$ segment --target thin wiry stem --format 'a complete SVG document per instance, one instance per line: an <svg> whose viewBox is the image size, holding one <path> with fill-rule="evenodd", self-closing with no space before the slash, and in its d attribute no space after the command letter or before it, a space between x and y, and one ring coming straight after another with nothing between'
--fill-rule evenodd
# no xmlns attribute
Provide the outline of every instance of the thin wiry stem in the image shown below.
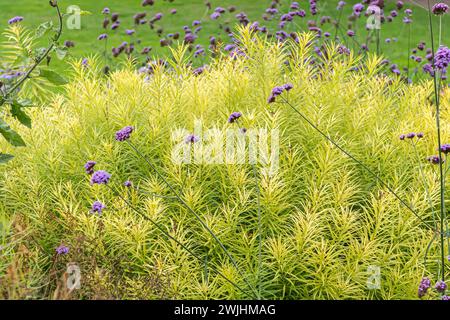
<svg viewBox="0 0 450 320"><path fill-rule="evenodd" d="M258 283L258 294L259 294L258 298L261 299L261 281L262 259L262 217L260 199L260 190L258 181L258 177L256 167L255 165L252 166L255 182L255 186L257 193L258 218L258 277L257 275Z"/></svg>
<svg viewBox="0 0 450 320"><path fill-rule="evenodd" d="M283 101L295 111L302 118L319 133L343 153L359 165L368 172L378 181L385 187L386 187L391 194L400 201L400 203L404 206L415 215L417 219L418 219L425 225L431 229L434 230L434 229L429 223L422 219L418 213L408 204L382 179L366 165L356 158L342 147L330 137L321 130L310 120L301 112L289 102L289 101L282 97Z"/></svg>
<svg viewBox="0 0 450 320"><path fill-rule="evenodd" d="M136 153L140 157L148 164L151 168L163 181L178 200L188 211L192 213L195 217L213 238L219 245L224 252L228 257L238 272L244 280L248 286L254 290L254 289L243 274L237 264L237 263L231 255L223 244L218 238L215 234L208 226L200 217L182 198L175 189L159 171L153 163L152 163L140 152L130 141L126 140L128 144Z"/></svg>
<svg viewBox="0 0 450 320"><path fill-rule="evenodd" d="M445 189L442 152L441 147L441 141L440 118L440 104L439 89L437 77L437 69L435 63L435 50L433 28L431 7L430 0L427 1L428 7L428 11L431 42L433 75L436 107L436 122L437 138L439 157L440 185L440 225L441 231L440 235L441 255L441 277L442 281L445 281L445 262L444 251L445 253L444 244L444 224L446 212L445 211Z"/></svg>
<svg viewBox="0 0 450 320"><path fill-rule="evenodd" d="M419 173L422 178L423 183L425 190L427 199L430 207L432 211L433 220L435 225L436 230L437 228L436 213L434 209L433 203L429 189L427 184L425 180L425 175L423 171L423 168L421 160L415 143L412 143L413 148L419 164Z"/></svg>
<svg viewBox="0 0 450 320"><path fill-rule="evenodd" d="M119 193L116 193L114 189L110 185L106 184L107 187L123 201L134 211L140 216L144 219L150 222L166 236L175 242L179 245L195 258L200 261L202 265L205 265L205 260L198 256L194 252L181 242L173 236L168 233L163 227L138 209L128 200ZM216 270L217 274L220 276L240 291L245 294L250 294L243 289L238 285L229 279L219 271Z"/></svg>

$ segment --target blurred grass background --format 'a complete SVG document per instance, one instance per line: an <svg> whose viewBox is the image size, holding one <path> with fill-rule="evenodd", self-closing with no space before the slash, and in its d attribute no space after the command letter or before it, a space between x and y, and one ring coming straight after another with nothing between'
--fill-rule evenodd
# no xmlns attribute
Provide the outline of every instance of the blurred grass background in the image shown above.
<svg viewBox="0 0 450 320"><path fill-rule="evenodd" d="M274 31L279 19L272 21L263 21L262 16L266 8L270 6L271 0L210 0L212 9L208 11L204 0L175 0L171 2L163 0L156 0L153 6L141 7L141 0L59 0L60 5L64 13L70 5L76 5L92 14L81 17L81 30L70 30L65 28L62 40L75 41L75 47L70 50L71 55L78 58L97 53L102 53L104 49L104 43L97 40L98 35L105 32L101 25L103 20L101 12L104 7L110 8L111 12L120 14L121 26L115 33L108 29L109 36L108 53L112 46L116 46L125 41L142 40L142 45L136 47L152 46L152 54L158 56L165 56L169 54L169 49L160 46L156 29L163 27L163 35L178 32L183 33L183 26L189 26L193 29L192 24L193 20L202 20L202 28L197 43L207 46L210 35L221 38L225 41L230 41L224 30L219 28L220 24L234 26L237 22L234 14L245 11L251 21L257 21ZM11 17L18 15L24 16L26 26L35 27L49 19L54 19L53 11L48 5L48 0L23 0L19 1L0 1L0 27L4 28ZM404 64L410 55L408 51L408 26L403 23L403 9L393 23L384 24L381 31L381 38L382 52L393 61ZM307 21L313 19L319 20L323 15L337 18L338 12L336 8L337 0L318 1L319 14L313 17L309 12L309 5L307 1L299 1L301 8L307 11L307 17L302 19L296 18L295 23L287 27L286 32L305 30ZM411 46L415 46L421 41L425 41L429 38L427 12L421 7L406 4L405 8L414 8L413 22L411 36ZM125 34L125 30L135 28L133 21L133 15L139 12L147 12L147 18L160 12L165 16L156 25L155 29L151 30L147 24L138 27L133 40ZM232 13L228 12L216 21L210 19L210 15L217 6L225 7L236 6L236 12ZM364 43L367 33L365 29L366 18L358 20L357 34L359 43ZM448 44L450 36L444 27L450 25L449 15L445 15L443 19L444 32L442 36L443 42ZM346 5L344 17L349 15L356 0L349 0ZM291 1L281 0L281 12L288 12ZM394 9L396 1L387 1L385 11L389 12ZM56 61L57 67L62 73L67 66L65 62ZM334 27L330 24L324 25L324 31L332 31ZM397 38L398 42L385 43L386 38ZM174 15L169 14L171 9L177 9L178 13ZM347 26L343 18L342 26L345 33ZM206 61L197 61L200 65ZM374 43L370 49L375 50Z"/></svg>

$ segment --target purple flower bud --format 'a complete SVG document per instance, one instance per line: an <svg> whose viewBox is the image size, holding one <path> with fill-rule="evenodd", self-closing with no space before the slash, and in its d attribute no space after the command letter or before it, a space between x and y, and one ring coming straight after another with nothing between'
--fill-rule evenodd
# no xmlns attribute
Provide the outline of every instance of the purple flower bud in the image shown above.
<svg viewBox="0 0 450 320"><path fill-rule="evenodd" d="M96 162L94 161L88 161L84 166L86 174L91 175L94 173L94 170L93 170L96 164Z"/></svg>
<svg viewBox="0 0 450 320"><path fill-rule="evenodd" d="M99 184L99 185L108 183L111 177L111 175L105 171L101 170L100 170L93 173L91 179L91 185L95 184Z"/></svg>
<svg viewBox="0 0 450 320"><path fill-rule="evenodd" d="M436 283L435 288L439 293L444 293L446 291L447 287L446 283L445 282L440 280Z"/></svg>
<svg viewBox="0 0 450 320"><path fill-rule="evenodd" d="M234 112L229 116L228 121L229 123L233 123L239 119L242 115L242 113L238 112Z"/></svg>
<svg viewBox="0 0 450 320"><path fill-rule="evenodd" d="M64 255L68 253L69 252L69 248L68 247L64 245L61 245L57 247L56 250L57 255Z"/></svg>
<svg viewBox="0 0 450 320"><path fill-rule="evenodd" d="M17 16L12 18L8 21L8 24L15 24L23 21L25 19L21 16Z"/></svg>
<svg viewBox="0 0 450 320"><path fill-rule="evenodd" d="M116 140L121 142L125 141L129 139L134 129L132 126L127 126L116 132L115 137Z"/></svg>
<svg viewBox="0 0 450 320"><path fill-rule="evenodd" d="M92 205L92 209L90 211L92 214L97 213L99 215L101 215L103 210L107 207L104 205L99 201L95 201Z"/></svg>

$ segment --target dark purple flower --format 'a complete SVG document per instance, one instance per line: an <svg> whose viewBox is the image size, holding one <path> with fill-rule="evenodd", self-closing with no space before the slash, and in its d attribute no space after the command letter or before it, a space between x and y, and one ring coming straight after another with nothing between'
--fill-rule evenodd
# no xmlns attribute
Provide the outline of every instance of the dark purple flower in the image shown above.
<svg viewBox="0 0 450 320"><path fill-rule="evenodd" d="M447 69L447 68L450 64L450 49L447 47L441 46L437 51L435 55L435 65L438 69L442 71L442 72Z"/></svg>
<svg viewBox="0 0 450 320"><path fill-rule="evenodd" d="M192 134L188 135L185 139L185 143L188 144L193 144L199 141L199 139L196 135Z"/></svg>
<svg viewBox="0 0 450 320"><path fill-rule="evenodd" d="M242 113L240 112L234 112L229 116L228 121L229 123L233 123L239 119L242 115Z"/></svg>
<svg viewBox="0 0 450 320"><path fill-rule="evenodd" d="M8 21L8 24L11 24L9 25L13 24L18 23L24 20L25 19L21 16L17 16L12 18Z"/></svg>
<svg viewBox="0 0 450 320"><path fill-rule="evenodd" d="M431 286L431 280L427 277L423 277L419 285L418 292L419 299L420 298L422 298L426 294L428 290Z"/></svg>
<svg viewBox="0 0 450 320"><path fill-rule="evenodd" d="M416 135L418 139L422 139L424 137L424 133L422 132L417 133Z"/></svg>
<svg viewBox="0 0 450 320"><path fill-rule="evenodd" d="M401 134L399 137L399 139L403 141L404 139L405 141L406 135L405 134Z"/></svg>
<svg viewBox="0 0 450 320"><path fill-rule="evenodd" d="M410 134L409 132L406 136L406 138L410 139L414 139L412 138L416 137L416 134L412 132Z"/></svg>
<svg viewBox="0 0 450 320"><path fill-rule="evenodd" d="M445 154L446 154L450 153L450 144L443 144L445 145L441 145L441 152Z"/></svg>
<svg viewBox="0 0 450 320"><path fill-rule="evenodd" d="M436 3L432 8L432 10L433 14L438 15L442 15L448 12L449 8L449 6L447 4L443 3Z"/></svg>
<svg viewBox="0 0 450 320"><path fill-rule="evenodd" d="M97 39L100 40L104 40L108 38L108 35L106 34L103 34L99 35Z"/></svg>
<svg viewBox="0 0 450 320"><path fill-rule="evenodd" d="M97 213L99 215L101 215L103 210L107 207L99 201L95 201L92 205L92 209L90 211L92 214Z"/></svg>
<svg viewBox="0 0 450 320"><path fill-rule="evenodd" d="M191 44L194 43L197 37L192 33L187 33L184 38L184 42L187 44Z"/></svg>
<svg viewBox="0 0 450 320"><path fill-rule="evenodd" d="M128 188L132 187L132 182L128 180L124 182L124 186Z"/></svg>
<svg viewBox="0 0 450 320"><path fill-rule="evenodd" d="M171 9L170 12L172 15L176 14L177 12L177 10L175 9Z"/></svg>
<svg viewBox="0 0 450 320"><path fill-rule="evenodd" d="M210 17L212 20L216 20L221 17L220 13L215 12L211 14Z"/></svg>
<svg viewBox="0 0 450 320"><path fill-rule="evenodd" d="M84 166L86 174L91 175L94 173L94 168L96 164L96 162L94 161L88 161Z"/></svg>
<svg viewBox="0 0 450 320"><path fill-rule="evenodd" d="M128 29L124 32L128 35L133 35L135 32L135 30L133 29Z"/></svg>
<svg viewBox="0 0 450 320"><path fill-rule="evenodd" d="M444 295L443 295L441 299L445 301L450 301L450 296Z"/></svg>
<svg viewBox="0 0 450 320"><path fill-rule="evenodd" d="M404 5L403 1L397 1L396 5L398 10L401 10L402 9Z"/></svg>
<svg viewBox="0 0 450 320"><path fill-rule="evenodd" d="M111 175L105 171L103 170L98 170L92 174L91 181L91 185L96 184L107 184L109 181L111 177Z"/></svg>
<svg viewBox="0 0 450 320"><path fill-rule="evenodd" d="M439 164L441 162L439 156L435 155L427 157L427 161L428 161L432 164Z"/></svg>
<svg viewBox="0 0 450 320"><path fill-rule="evenodd" d="M110 14L110 9L106 7L102 10L102 14L106 14L104 15Z"/></svg>
<svg viewBox="0 0 450 320"><path fill-rule="evenodd" d="M129 139L134 129L132 126L127 126L116 132L115 137L116 140L122 142Z"/></svg>
<svg viewBox="0 0 450 320"><path fill-rule="evenodd" d="M355 32L352 30L348 30L347 33L348 36L351 37L355 36Z"/></svg>
<svg viewBox="0 0 450 320"><path fill-rule="evenodd" d="M56 250L57 255L64 255L68 253L69 252L69 248L68 247L64 245L61 245L57 247Z"/></svg>
<svg viewBox="0 0 450 320"><path fill-rule="evenodd" d="M435 288L439 293L444 293L446 291L447 287L446 283L445 282L440 280L436 283Z"/></svg>
<svg viewBox="0 0 450 320"><path fill-rule="evenodd" d="M358 3L353 6L353 14L358 17L359 17L364 9L365 8L363 4L359 3Z"/></svg>

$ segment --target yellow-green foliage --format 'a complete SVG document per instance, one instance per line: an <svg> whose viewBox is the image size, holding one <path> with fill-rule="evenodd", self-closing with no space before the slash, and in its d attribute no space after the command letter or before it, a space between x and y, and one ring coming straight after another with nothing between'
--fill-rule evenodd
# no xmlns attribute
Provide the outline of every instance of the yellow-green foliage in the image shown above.
<svg viewBox="0 0 450 320"><path fill-rule="evenodd" d="M52 104L33 113L33 130L22 131L28 147L14 150L16 159L2 169L2 215L20 227L20 235L11 234L7 262L23 273L15 287L30 289L21 295L35 297L134 298L175 298L196 299L219 298L249 298L216 274L217 269L246 290L250 289L210 235L186 209L173 199L156 197L152 193L171 196L167 186L127 144L114 141L114 132L128 124L136 127L131 140L161 171L216 234L236 260L248 282L258 290L258 199L251 165L174 164L170 158L173 147L172 133L179 128L193 129L195 120L202 120L204 128L228 129L227 118L232 111L242 111L241 127L280 129L280 167L273 176L258 173L262 220L262 246L261 297L267 299L411 299L417 298L417 285L424 274L434 276L437 244L432 244L428 266L424 264L425 250L434 233L423 225L372 177L324 139L287 106L279 103L268 105L267 99L273 86L291 82L295 88L289 92L289 101L308 116L313 122L376 172L429 222L432 215L418 167L422 162L426 185L435 201L438 197L436 174L423 158L435 153L433 108L430 103L431 84L410 85L378 75L379 57L368 57L365 70L351 71L361 58L339 55L334 47L329 47L322 70L313 69L308 62L310 34L302 34L300 43L285 48L252 36L245 30L240 37L248 58L220 58L200 76L194 76L188 67L179 63L185 59L183 47L174 53L175 72L158 68L148 80L128 67L106 78L100 76L93 58L88 69L74 62L75 75L64 96L55 96ZM112 173L111 186L205 260L207 268L133 211L107 187L91 186L82 166L88 160L97 160L97 168ZM71 293L64 293L61 283L67 262L76 262L82 271L82 288ZM418 145L419 161L409 144L398 139L400 133L424 131L425 137ZM367 286L370 266L381 267L381 288L370 291ZM448 103L450 93L443 95L443 131L446 139L449 120ZM94 200L105 202L107 209L100 217L88 213ZM55 259L55 248L62 243L70 247L69 254ZM126 190L122 185L126 179L132 180L140 191ZM12 277L3 271L3 284ZM2 294L13 295L3 287Z"/></svg>

